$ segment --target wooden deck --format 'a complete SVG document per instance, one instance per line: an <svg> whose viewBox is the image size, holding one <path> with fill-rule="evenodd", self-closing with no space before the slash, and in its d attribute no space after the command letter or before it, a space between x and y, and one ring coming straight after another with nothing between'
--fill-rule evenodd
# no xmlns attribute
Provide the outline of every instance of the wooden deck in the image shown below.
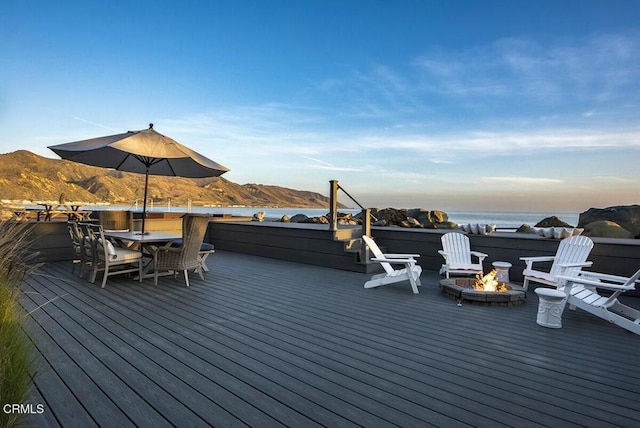
<svg viewBox="0 0 640 428"><path fill-rule="evenodd" d="M49 263L29 279L20 302L30 312L25 325L37 349L35 387L30 402L45 404L45 413L26 418L24 422L35 426L91 427L162 426L281 426L452 427L545 426L640 427L640 337L583 312L566 311L562 329L548 329L536 325L537 297L530 289L527 302L520 307L490 307L465 304L460 307L439 292L437 273L424 271L421 295L412 295L408 283L367 290L361 286L369 275L219 251L207 260L211 269L204 282L194 276L188 289L179 278L162 277L157 288L150 279L139 283L115 276L104 290L70 273L70 262Z"/></svg>

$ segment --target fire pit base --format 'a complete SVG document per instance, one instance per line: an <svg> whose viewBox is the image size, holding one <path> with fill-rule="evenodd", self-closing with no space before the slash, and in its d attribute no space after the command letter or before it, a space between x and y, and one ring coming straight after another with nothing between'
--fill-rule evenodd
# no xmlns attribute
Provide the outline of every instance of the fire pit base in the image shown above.
<svg viewBox="0 0 640 428"><path fill-rule="evenodd" d="M451 278L449 279L444 279L440 281L440 288L443 294L453 299L461 301L466 301L470 303L485 305L510 306L515 306L523 304L526 299L526 292L522 287L511 284L507 284L508 291L498 292L479 290L474 289L472 285L476 282L475 278Z"/></svg>

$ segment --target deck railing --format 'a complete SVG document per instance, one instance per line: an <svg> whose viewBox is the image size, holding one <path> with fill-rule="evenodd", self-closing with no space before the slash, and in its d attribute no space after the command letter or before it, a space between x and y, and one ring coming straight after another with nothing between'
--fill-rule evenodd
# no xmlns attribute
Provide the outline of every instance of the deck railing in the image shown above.
<svg viewBox="0 0 640 428"><path fill-rule="evenodd" d="M339 185L338 180L330 180L330 197L329 220L330 230L334 232L338 230L338 190L340 190L356 204L362 209L362 235L367 236L371 236L371 219L378 220L373 217L369 208L366 208L362 205L342 187ZM360 250L360 260L367 262L370 258L369 249L363 243Z"/></svg>

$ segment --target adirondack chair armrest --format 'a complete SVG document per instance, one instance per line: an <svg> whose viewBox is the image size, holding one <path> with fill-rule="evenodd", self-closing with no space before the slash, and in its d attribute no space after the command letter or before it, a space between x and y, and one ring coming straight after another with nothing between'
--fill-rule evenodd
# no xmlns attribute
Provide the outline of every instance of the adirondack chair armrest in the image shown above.
<svg viewBox="0 0 640 428"><path fill-rule="evenodd" d="M412 258L379 258L375 257L370 260L378 262L384 262L394 264L415 264L416 261Z"/></svg>
<svg viewBox="0 0 640 428"><path fill-rule="evenodd" d="M580 267L588 267L592 266L593 262L589 261L581 263L561 263L556 266L560 266L560 273L561 275L565 273L566 269L571 268Z"/></svg>
<svg viewBox="0 0 640 428"><path fill-rule="evenodd" d="M535 257L520 257L520 260L524 261L526 263L527 269L531 270L534 263L541 262L551 262L555 260L555 256L539 256Z"/></svg>
<svg viewBox="0 0 640 428"><path fill-rule="evenodd" d="M487 257L488 257L488 255L484 253L476 251L471 251L470 254L477 257L481 260L482 260Z"/></svg>
<svg viewBox="0 0 640 428"><path fill-rule="evenodd" d="M609 283L596 280L592 280L582 277L574 277L570 276L558 275L556 278L560 280L566 281L567 288L571 288L572 283L576 283L588 286L593 287L603 288L611 290L622 290L626 291L635 289L635 284L626 285ZM628 277L623 279L628 280Z"/></svg>
<svg viewBox="0 0 640 428"><path fill-rule="evenodd" d="M594 280L598 280L614 282L618 282L622 284L626 283L630 278L614 275L595 272L584 271L579 274L581 278L589 279L594 278ZM639 280L637 280L636 284Z"/></svg>
<svg viewBox="0 0 640 428"><path fill-rule="evenodd" d="M529 261L534 262L540 262L553 261L555 258L555 256L538 256L534 257L520 257L520 260L527 262Z"/></svg>
<svg viewBox="0 0 640 428"><path fill-rule="evenodd" d="M575 263L560 263L556 266L562 267L560 268L579 267L588 267L592 266L593 262L589 261L585 261L587 262Z"/></svg>
<svg viewBox="0 0 640 428"><path fill-rule="evenodd" d="M444 260L446 260L448 256L448 252L447 254L446 252L442 250L438 250L438 253L446 259Z"/></svg>
<svg viewBox="0 0 640 428"><path fill-rule="evenodd" d="M421 256L418 254L398 254L388 253L384 253L383 256L387 258L416 258Z"/></svg>

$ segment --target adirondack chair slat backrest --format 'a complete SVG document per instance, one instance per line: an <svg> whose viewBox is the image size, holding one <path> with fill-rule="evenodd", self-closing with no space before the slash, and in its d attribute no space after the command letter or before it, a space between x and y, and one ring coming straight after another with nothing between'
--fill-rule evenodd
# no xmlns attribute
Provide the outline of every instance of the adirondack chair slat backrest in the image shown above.
<svg viewBox="0 0 640 428"><path fill-rule="evenodd" d="M563 272L560 265L564 263L585 263L593 247L593 241L589 238L585 236L574 236L572 237L563 239L560 243L554 260L549 273L554 276L557 275L576 276L581 269L581 267L566 268Z"/></svg>
<svg viewBox="0 0 640 428"><path fill-rule="evenodd" d="M373 254L377 258L384 258L384 255L377 245L373 239L367 236L363 235L362 238ZM380 262L381 267L382 266L386 273L390 274L394 272L393 267L389 263L385 262Z"/></svg>
<svg viewBox="0 0 640 428"><path fill-rule="evenodd" d="M453 265L466 264L471 264L471 251L469 238L464 234L452 232L442 235L441 240L443 250L447 255L447 259L448 263Z"/></svg>

